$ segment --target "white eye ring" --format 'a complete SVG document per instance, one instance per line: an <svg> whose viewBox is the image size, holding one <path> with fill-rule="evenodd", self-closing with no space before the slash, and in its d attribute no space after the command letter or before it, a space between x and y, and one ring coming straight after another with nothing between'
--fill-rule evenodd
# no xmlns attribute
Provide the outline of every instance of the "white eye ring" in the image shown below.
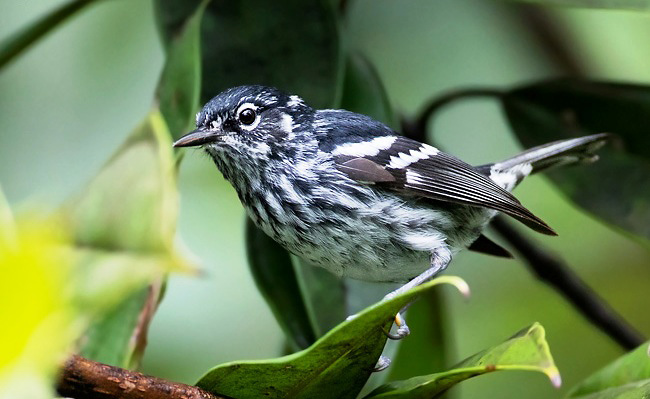
<svg viewBox="0 0 650 399"><path fill-rule="evenodd" d="M261 119L260 115L257 111L258 107L256 105L249 103L245 103L238 107L236 114L239 124L242 129L249 131L251 131L257 127ZM255 116L254 122L250 123L245 123L240 120L240 115L247 110L252 110Z"/></svg>

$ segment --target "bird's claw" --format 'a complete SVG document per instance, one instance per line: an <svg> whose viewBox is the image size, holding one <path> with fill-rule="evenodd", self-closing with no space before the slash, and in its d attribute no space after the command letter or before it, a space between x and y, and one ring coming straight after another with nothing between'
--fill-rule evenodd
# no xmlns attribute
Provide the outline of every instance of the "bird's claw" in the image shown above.
<svg viewBox="0 0 650 399"><path fill-rule="evenodd" d="M402 324L404 325L399 326L394 334L390 332L384 330L385 335L390 339L393 340L400 340L404 338L410 334L410 329L406 324Z"/></svg>
<svg viewBox="0 0 650 399"><path fill-rule="evenodd" d="M382 355L378 360L374 368L373 367L373 372L379 372L384 370L389 367L391 363L391 359Z"/></svg>

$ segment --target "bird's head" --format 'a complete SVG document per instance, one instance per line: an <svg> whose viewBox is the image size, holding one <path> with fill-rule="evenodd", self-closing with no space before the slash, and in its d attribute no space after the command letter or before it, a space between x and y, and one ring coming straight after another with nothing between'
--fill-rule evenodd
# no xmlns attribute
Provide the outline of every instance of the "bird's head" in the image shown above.
<svg viewBox="0 0 650 399"><path fill-rule="evenodd" d="M196 116L196 129L182 137L174 143L174 147L202 146L214 158L226 157L239 162L253 163L264 160L286 158L286 153L306 139L303 127L309 124L314 112L300 97L287 94L277 89L263 86L240 86L226 90L210 100Z"/></svg>

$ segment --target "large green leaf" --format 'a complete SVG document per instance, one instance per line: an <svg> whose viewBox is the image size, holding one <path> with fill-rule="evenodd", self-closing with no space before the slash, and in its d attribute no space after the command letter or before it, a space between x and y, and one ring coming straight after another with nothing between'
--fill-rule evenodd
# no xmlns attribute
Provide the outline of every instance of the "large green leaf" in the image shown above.
<svg viewBox="0 0 650 399"><path fill-rule="evenodd" d="M344 322L329 332L310 347L294 354L271 360L228 363L214 368L199 380L198 386L209 391L242 399L253 398L355 398L369 376L384 346L386 338L382 329L387 329L391 326L395 313L408 303L437 284L446 283L455 284L462 292L467 290L466 284L460 278L444 276L414 289L389 301L379 303L359 313L354 319Z"/></svg>
<svg viewBox="0 0 650 399"><path fill-rule="evenodd" d="M66 207L75 235L75 241L80 248L78 254L82 262L93 266L84 269L79 278L90 287L98 284L121 286L125 284L113 280L110 276L120 276L126 271L137 284L157 278L162 272L187 265L174 253L173 244L178 213L178 196L176 188L176 168L167 121L174 124L181 130L189 124L198 102L198 35L204 3L169 46L166 64L160 79L157 92L164 117L157 109L152 110L140 126L136 127L124 144L91 182L84 192ZM125 301L134 301L136 297L142 297L140 309L133 305L122 304L122 309L131 309L132 315L123 315L128 320L134 320L145 304L144 295L135 295ZM117 320L114 316L109 315L110 320Z"/></svg>
<svg viewBox="0 0 650 399"><path fill-rule="evenodd" d="M182 134L190 125L198 105L200 74L199 49L199 37L201 18L205 6L203 2L168 48L166 63L158 85L157 96L161 112L153 111L144 123L135 130L124 145L93 181L85 193L69 207L78 243L82 248L80 259L89 266L79 276L90 283L80 285L85 287L99 282L110 288L111 276L121 276L127 272L136 290L120 302L117 307L94 322L88 330L80 351L85 356L94 360L129 368L136 367L144 350L149 323L162 296L163 272L185 264L174 254L173 245L178 209L178 201L175 180L176 172L168 126L172 127L176 135ZM117 287L126 285L122 282L114 282ZM148 287L142 283L152 282Z"/></svg>
<svg viewBox="0 0 650 399"><path fill-rule="evenodd" d="M201 81L201 67L200 34L201 22L206 4L204 0L192 16L187 21L184 27L176 36L172 38L167 49L166 62L157 89L157 97L160 109L166 121L172 137L177 138L186 133L194 121L194 116L199 106L199 97Z"/></svg>
<svg viewBox="0 0 650 399"><path fill-rule="evenodd" d="M551 141L600 132L612 132L621 139L626 150L618 150L616 141L600 150L600 160L592 165L550 171L549 176L567 196L579 205L607 222L639 235L650 237L650 137L647 133L647 128L650 124L650 87L637 85L606 83L569 79L562 79L543 82L515 89L505 94L502 98L505 113L512 127L524 146L529 147Z"/></svg>
<svg viewBox="0 0 650 399"><path fill-rule="evenodd" d="M508 340L488 350L478 353L463 361L450 370L429 375L414 377L407 380L392 382L384 385L369 394L366 398L380 399L427 399L437 397L458 383L476 376L500 370L518 370L542 372L547 375L555 386L559 386L561 382L559 372L552 359L545 337L544 329L536 322L535 324L519 332Z"/></svg>
<svg viewBox="0 0 650 399"><path fill-rule="evenodd" d="M0 45L0 70L30 47L33 44L39 40L87 6L98 0L71 0L52 11L33 23L27 26L3 41Z"/></svg>
<svg viewBox="0 0 650 399"><path fill-rule="evenodd" d="M138 323L140 314L149 294L150 289L146 287L134 292L126 298L91 325L85 335L85 339L90 343L81 348L80 355L103 363L128 367L132 366L139 360L133 358L136 340L132 339Z"/></svg>
<svg viewBox="0 0 650 399"><path fill-rule="evenodd" d="M570 398L591 399L626 398L645 398L650 397L650 343L645 343L638 348L621 357L589 377L572 389L567 396Z"/></svg>
<svg viewBox="0 0 650 399"><path fill-rule="evenodd" d="M338 28L333 7L329 0L308 1L296 0L275 1L257 0L230 1L224 0L214 0L208 4L202 27L202 68L204 74L201 86L201 98L203 103L226 88L244 84L262 84L274 86L302 96L312 105L320 108L335 105L340 85L339 78L341 68ZM169 42L198 5L200 1L174 0L156 0L156 7L159 27L165 42Z"/></svg>
<svg viewBox="0 0 650 399"><path fill-rule="evenodd" d="M170 138L161 114L154 110L141 125L137 127L124 145L90 183L83 193L66 205L64 209L76 246L77 261L82 265L74 275L79 289L75 294L81 307L90 308L121 304L116 310L94 321L89 334L80 348L83 353L100 355L101 360L119 360L119 366L130 366L134 360L134 353L140 350L136 342L129 341L134 337L135 328L146 329L147 319L138 319L149 299L157 303L158 297L150 299L145 295L131 294L135 291L143 292L151 282L158 281L170 270L188 270L189 266L175 252L173 242L178 211L178 200L175 185L175 167ZM126 295L133 295L125 300ZM111 354L106 352L116 350Z"/></svg>
<svg viewBox="0 0 650 399"><path fill-rule="evenodd" d="M246 228L246 247L250 269L257 286L269 305L273 313L286 335L293 350L304 349L313 343L316 338L299 284L297 275L288 252L254 225L252 221L248 218Z"/></svg>
<svg viewBox="0 0 650 399"><path fill-rule="evenodd" d="M71 221L77 244L81 247L109 251L132 251L136 253L157 253L171 250L178 210L178 198L175 186L175 169L170 137L160 113L153 111L141 125L137 127L124 144L91 182L82 194L68 204L67 209L71 216Z"/></svg>

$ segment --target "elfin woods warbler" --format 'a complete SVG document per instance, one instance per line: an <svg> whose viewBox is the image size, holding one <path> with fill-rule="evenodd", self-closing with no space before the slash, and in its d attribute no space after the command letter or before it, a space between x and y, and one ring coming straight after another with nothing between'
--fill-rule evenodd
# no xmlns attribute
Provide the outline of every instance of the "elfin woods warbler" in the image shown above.
<svg viewBox="0 0 650 399"><path fill-rule="evenodd" d="M196 129L174 143L175 147L200 146L207 151L223 175L234 187L249 216L259 228L292 253L337 275L370 281L406 283L385 297L389 298L425 282L447 267L454 254L464 248L495 255L509 256L508 252L481 234L482 230L499 211L542 233L552 235L556 234L547 224L524 207L510 192L526 176L553 166L596 161L594 152L606 142L608 135L600 134L554 142L530 149L505 161L474 167L432 146L402 137L385 125L367 116L343 110L314 110L298 96L286 94L274 88L259 86L241 86L226 90L209 101L196 116ZM409 330L402 317L396 315L397 332L392 338L408 336Z"/></svg>

